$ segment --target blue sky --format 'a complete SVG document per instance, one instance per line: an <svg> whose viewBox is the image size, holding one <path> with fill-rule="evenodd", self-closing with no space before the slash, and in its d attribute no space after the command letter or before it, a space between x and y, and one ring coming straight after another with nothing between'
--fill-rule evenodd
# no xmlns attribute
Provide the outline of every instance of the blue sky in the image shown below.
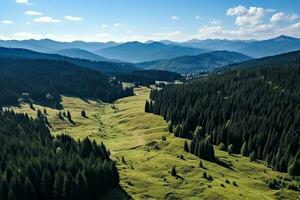
<svg viewBox="0 0 300 200"><path fill-rule="evenodd" d="M86 41L116 41L121 42L128 41L167 40L184 41L192 39L205 39L209 38L232 39L264 39L284 35L300 37L300 1L296 0L290 0L286 1L274 0L254 1L238 0L1 0L0 7L0 39L35 39L48 38L63 41L83 40Z"/></svg>

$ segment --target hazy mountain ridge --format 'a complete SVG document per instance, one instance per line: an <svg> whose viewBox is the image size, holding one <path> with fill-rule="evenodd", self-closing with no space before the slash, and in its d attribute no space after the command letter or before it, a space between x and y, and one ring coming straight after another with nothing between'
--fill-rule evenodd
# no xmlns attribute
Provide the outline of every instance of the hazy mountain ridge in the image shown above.
<svg viewBox="0 0 300 200"><path fill-rule="evenodd" d="M160 69L167 70L179 73L195 73L203 71L212 71L222 66L234 63L242 62L251 59L251 57L236 52L224 51L216 51L202 54L195 56L184 56L175 58L168 60L162 60L137 64L137 66L141 68L152 69Z"/></svg>
<svg viewBox="0 0 300 200"><path fill-rule="evenodd" d="M118 62L120 61L108 59L104 57L98 55L86 50L77 48L71 48L69 49L64 49L56 51L53 52L53 53L74 58L87 59L87 60L96 61L116 62Z"/></svg>
<svg viewBox="0 0 300 200"><path fill-rule="evenodd" d="M234 51L245 54L252 57L257 57L257 58L261 57L270 56L293 51L300 50L300 38L296 38L283 35L269 39L263 40L257 41L259 40L226 40L218 39L196 40L191 40L186 42L178 43L176 44L190 47L207 49L212 51L215 50L223 50Z"/></svg>
<svg viewBox="0 0 300 200"><path fill-rule="evenodd" d="M19 59L27 58L28 59L42 59L57 60L61 60L70 62L70 63L78 65L82 67L85 67L97 70L102 72L109 73L123 73L125 72L137 70L137 68L130 64L126 63L120 63L101 61L92 61L84 59L74 58L59 55L55 54L49 54L37 52L25 49L9 48L4 48L0 47L0 57L5 57Z"/></svg>
<svg viewBox="0 0 300 200"><path fill-rule="evenodd" d="M188 55L196 55L202 53L207 52L207 50L195 48L178 46L176 45L170 45L164 44L160 42L145 43L137 42L129 42L116 46L103 49L95 52L98 54L105 57L112 59L116 59L128 62L141 62L157 60L162 59L167 59L174 58L179 56Z"/></svg>

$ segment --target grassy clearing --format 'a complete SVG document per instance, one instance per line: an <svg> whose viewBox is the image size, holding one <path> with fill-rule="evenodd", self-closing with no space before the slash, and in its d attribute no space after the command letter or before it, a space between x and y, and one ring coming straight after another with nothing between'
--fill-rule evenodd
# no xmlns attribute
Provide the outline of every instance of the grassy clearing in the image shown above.
<svg viewBox="0 0 300 200"><path fill-rule="evenodd" d="M81 139L87 136L99 142L103 141L112 153L113 159L117 161L117 165L119 169L121 177L121 185L125 191L135 199L295 199L300 198L299 193L288 190L270 190L263 181L264 179L279 176L286 176L286 175L267 168L261 163L251 163L248 158L237 155L230 156L225 152L215 149L216 156L222 160L233 165L233 170L231 170L211 162L202 161L205 169L199 167L199 158L196 157L183 151L183 147L184 139L176 138L167 132L166 127L166 122L159 116L144 112L144 104L149 94L149 89L145 88L137 88L135 91L136 95L118 100L113 105L95 101L86 100L70 97L63 97L63 103L65 111L70 110L73 119L76 124L71 124L67 119L63 120L59 119L57 115L58 111L47 107L48 117L52 126L51 130L53 135L64 133L72 135L74 138ZM31 110L28 105L22 104L20 108L14 108L15 111L28 113L32 116L36 116L36 111ZM209 181L201 177L204 171L213 177L214 181ZM178 177L171 176L170 171L173 166L176 166ZM107 199L116 199L116 194L119 190L107 195ZM84 118L80 114L82 110L86 111L88 118ZM36 109L42 110L45 108L35 105ZM166 141L161 140L163 135L166 136ZM235 180L237 186L232 185ZM230 183L225 183L227 178ZM183 154L183 160L179 157Z"/></svg>

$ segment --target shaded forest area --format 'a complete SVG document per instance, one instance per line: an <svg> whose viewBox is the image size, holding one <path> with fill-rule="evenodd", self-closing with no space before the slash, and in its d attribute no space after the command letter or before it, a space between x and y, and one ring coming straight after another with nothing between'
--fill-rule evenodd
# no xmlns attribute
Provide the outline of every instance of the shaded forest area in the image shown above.
<svg viewBox="0 0 300 200"><path fill-rule="evenodd" d="M150 97L150 101L146 102L145 111L163 116L169 123L169 131L174 133L175 136L191 139L190 145L185 144L185 150L207 160L215 160L212 145L219 145L223 150L227 150L231 153L240 153L245 156L249 156L251 161L258 159L265 160L269 166L276 170L285 172L288 171L291 176L299 176L300 170L300 66L299 60L291 59L290 62L268 65L267 61L263 66L254 67L249 69L240 69L218 74L213 74L196 80L189 84L167 86L162 90L152 90Z"/></svg>
<svg viewBox="0 0 300 200"><path fill-rule="evenodd" d="M70 95L83 98L96 98L105 101L110 102L122 97L133 95L133 91L132 88L123 89L121 82L117 79L108 77L100 72L85 68L82 68L65 61L59 61L40 59L35 60L25 59L18 59L0 58L0 105L11 105L18 104L20 100L25 101L29 103L33 101L38 103L57 108L59 108L61 99L60 95Z"/></svg>
<svg viewBox="0 0 300 200"><path fill-rule="evenodd" d="M82 141L76 141L69 136L63 135L53 138L40 115L37 119L28 118L28 115L20 114L16 114L11 111L0 111L0 112L0 199L7 200L63 200L72 199L77 200L88 199L98 199L109 190L119 185L119 175L115 164L109 157L109 152L103 144L99 145L87 138Z"/></svg>

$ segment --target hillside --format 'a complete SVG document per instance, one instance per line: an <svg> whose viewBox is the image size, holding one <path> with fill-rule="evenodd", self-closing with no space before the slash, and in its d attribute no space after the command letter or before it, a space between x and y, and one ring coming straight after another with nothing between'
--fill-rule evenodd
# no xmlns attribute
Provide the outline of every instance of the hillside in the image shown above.
<svg viewBox="0 0 300 200"><path fill-rule="evenodd" d="M139 71L134 71L130 73L126 74L121 74L117 75L117 77L120 81L128 83L133 83L134 85L147 86L153 85L157 82L155 81L173 82L176 80L180 80L184 78L180 75L180 74L168 71L160 70L137 70Z"/></svg>
<svg viewBox="0 0 300 200"><path fill-rule="evenodd" d="M93 52L93 51L113 46L118 45L118 43L112 42L100 43L102 42L87 42L81 41L65 42L61 42L48 39L44 39L38 40L31 39L29 40L0 40L0 47L15 48L19 48L46 53L47 53L64 49L77 48Z"/></svg>
<svg viewBox="0 0 300 200"><path fill-rule="evenodd" d="M240 52L253 57L262 57L285 53L293 51L300 50L300 39L286 36L279 36L279 37L267 40L259 41L258 41L251 43L246 47L240 49L239 52Z"/></svg>
<svg viewBox="0 0 300 200"><path fill-rule="evenodd" d="M119 188L119 174L115 164L109 156L109 152L103 144L97 144L87 138L81 141L76 141L68 135L62 135L55 137L51 137L48 127L43 123L46 118L42 113L37 119L30 118L26 115L22 114L16 114L10 111L4 111L0 110L0 160L1 164L0 183L0 200L20 199L25 200L44 200L55 199L92 200L99 199L112 189Z"/></svg>
<svg viewBox="0 0 300 200"><path fill-rule="evenodd" d="M82 67L85 67L107 73L124 73L130 71L137 70L137 68L127 63L117 63L113 62L97 61L92 61L84 59L74 58L59 55L55 54L47 54L33 51L24 49L10 48L1 48L0 46L0 57L4 58L25 59L23 58L30 59L43 59L56 60L67 61L73 64L78 65Z"/></svg>
<svg viewBox="0 0 300 200"><path fill-rule="evenodd" d="M263 161L249 162L249 158L236 154L231 155L215 146L215 156L226 163L230 163L233 170L227 168L213 162L209 162L201 159L203 167L199 167L199 158L183 150L184 139L175 137L167 131L167 124L162 117L144 112L145 101L149 98L150 89L143 87L134 89L136 95L118 100L113 104L104 104L100 102L72 97L63 97L62 101L65 111L69 110L76 125L71 124L66 120L59 119L57 114L59 110L47 108L47 116L52 127L51 131L52 135L58 135L63 132L77 139L82 139L88 136L91 140L95 139L100 144L103 140L110 151L120 173L120 184L125 191L135 199L248 199L252 200L259 199L283 199L292 200L297 199L299 192L286 189L270 189L266 182L270 179L279 181L290 179L285 173L276 172L265 166ZM21 106L12 108L17 112L25 112L32 116L36 116L36 112L29 108L28 104L21 104ZM102 198L106 200L117 199L128 199L124 196L120 197L120 191L113 191ZM170 172L173 166L176 166L177 177L172 176ZM208 180L203 177L204 172L211 176L214 180ZM81 110L86 110L87 118L81 116ZM44 110L43 106L33 105L37 109Z"/></svg>
<svg viewBox="0 0 300 200"><path fill-rule="evenodd" d="M162 59L168 59L180 56L187 55L196 55L201 53L208 52L206 50L187 47L184 47L172 45L167 45L159 42L147 43L133 42L129 42L120 45L103 49L95 52L98 54L105 57L112 59L117 59L122 61L131 62L143 62Z"/></svg>
<svg viewBox="0 0 300 200"><path fill-rule="evenodd" d="M266 161L267 165L275 170L289 173L291 177L300 176L300 147L298 144L300 137L299 129L300 97L300 62L295 62L284 65L271 63L257 66L252 68L244 68L217 74L212 74L194 81L186 85L178 85L166 87L162 90L153 90L151 94L151 98L154 102L147 102L145 107L146 111L161 115L169 122L169 130L179 137L191 139L190 145L185 144L185 150L201 158L216 162L212 148L212 144L219 145L221 149L226 150L230 153L239 153L250 158L251 161L260 160Z"/></svg>
<svg viewBox="0 0 300 200"><path fill-rule="evenodd" d="M251 58L245 55L239 53L226 51L213 51L215 52L206 53L195 56L184 56L175 58L168 60L155 61L146 63L139 63L135 65L141 68L167 70L179 73L197 73L203 71L212 71L218 68L229 64L242 62L251 59Z"/></svg>
<svg viewBox="0 0 300 200"><path fill-rule="evenodd" d="M216 69L216 71L228 71L234 69L241 69L257 67L265 67L280 66L284 67L285 66L298 66L300 62L300 51L294 51L296 52L291 52L262 58L256 59L251 60L239 63L234 64L227 66L225 66L219 69Z"/></svg>
<svg viewBox="0 0 300 200"><path fill-rule="evenodd" d="M18 59L0 58L0 106L5 105L11 105L18 104L20 100L24 101L29 103L33 101L53 107L60 107L61 95L63 94L72 95L83 98L97 98L104 101L113 101L121 97L132 95L132 91L129 89L123 89L122 84L118 80L112 79L105 75L97 71L79 67L65 61L46 60L40 59L33 60L29 59Z"/></svg>
<svg viewBox="0 0 300 200"><path fill-rule="evenodd" d="M58 50L53 52L54 54L58 54L64 56L75 58L83 59L93 61L102 61L111 62L115 62L115 60L108 59L101 56L95 54L86 50L76 48L72 48L70 49L66 49Z"/></svg>
<svg viewBox="0 0 300 200"><path fill-rule="evenodd" d="M192 40L185 42L181 43L177 43L177 45L181 45L195 48L199 48L211 50L211 51L216 50L222 50L235 51L253 57L261 57L270 56L293 51L300 50L300 38L291 37L282 35L278 37L265 40L221 40L217 39L197 40Z"/></svg>

